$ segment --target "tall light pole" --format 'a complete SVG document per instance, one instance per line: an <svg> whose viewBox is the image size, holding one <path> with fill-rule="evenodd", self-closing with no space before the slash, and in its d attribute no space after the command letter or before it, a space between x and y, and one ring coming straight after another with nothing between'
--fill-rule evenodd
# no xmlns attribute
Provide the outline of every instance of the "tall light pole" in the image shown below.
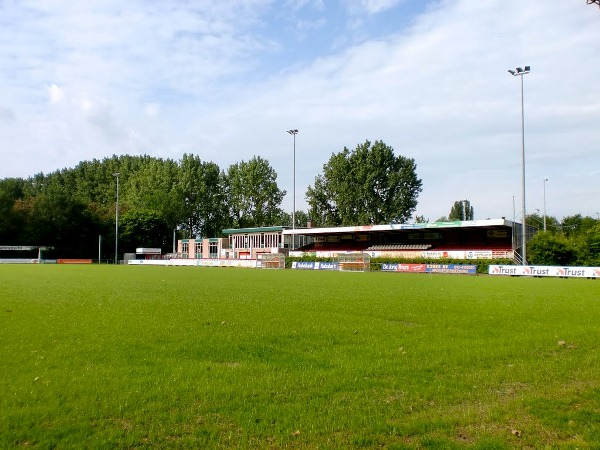
<svg viewBox="0 0 600 450"><path fill-rule="evenodd" d="M296 140L296 135L299 131L296 129L292 129L287 131L291 135L293 135L293 200L292 223L292 229L295 229L295 192L295 166L296 144L295 146ZM293 235L293 243L292 247L295 248L295 235Z"/></svg>
<svg viewBox="0 0 600 450"><path fill-rule="evenodd" d="M550 181L546 178L542 181L544 182L543 185L544 189L543 190L543 229L545 233L546 231L546 182Z"/></svg>
<svg viewBox="0 0 600 450"><path fill-rule="evenodd" d="M531 70L530 66L525 66L525 68L518 67L514 70L508 70L509 73L514 76L519 76L521 80L521 106L522 152L522 225L522 265L526 265L526 208L525 173L525 140L524 117L524 90L523 75L528 74Z"/></svg>
<svg viewBox="0 0 600 450"><path fill-rule="evenodd" d="M118 232L119 210L119 179L120 173L116 172L118 173L113 173L113 176L116 177L117 184L116 185L116 210L115 215L116 213L115 220L115 264L118 264Z"/></svg>

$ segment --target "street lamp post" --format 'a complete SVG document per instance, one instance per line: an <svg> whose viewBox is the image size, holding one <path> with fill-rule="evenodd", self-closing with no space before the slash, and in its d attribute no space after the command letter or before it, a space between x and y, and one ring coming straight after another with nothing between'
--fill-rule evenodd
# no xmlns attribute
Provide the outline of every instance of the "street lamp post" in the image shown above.
<svg viewBox="0 0 600 450"><path fill-rule="evenodd" d="M116 187L116 202L115 223L115 264L118 264L118 232L119 210L119 179L120 173L117 172L112 174L116 179L117 182Z"/></svg>
<svg viewBox="0 0 600 450"><path fill-rule="evenodd" d="M543 190L543 229L545 233L546 231L546 182L550 181L546 178L542 181L544 182L543 185L544 189Z"/></svg>
<svg viewBox="0 0 600 450"><path fill-rule="evenodd" d="M295 176L295 158L296 152L295 147L296 139L296 135L299 131L296 129L292 129L287 131L290 135L293 135L293 200L292 223L292 229L295 229L295 196L296 198L295 191L295 183L296 185ZM295 248L295 235L292 236L293 242L292 247Z"/></svg>
<svg viewBox="0 0 600 450"><path fill-rule="evenodd" d="M509 73L514 76L519 76L521 79L521 110L522 152L521 157L522 155L522 265L526 265L526 208L525 173L525 141L524 118L524 90L523 75L528 74L531 70L530 66L525 66L524 68L518 67L514 70L508 70Z"/></svg>

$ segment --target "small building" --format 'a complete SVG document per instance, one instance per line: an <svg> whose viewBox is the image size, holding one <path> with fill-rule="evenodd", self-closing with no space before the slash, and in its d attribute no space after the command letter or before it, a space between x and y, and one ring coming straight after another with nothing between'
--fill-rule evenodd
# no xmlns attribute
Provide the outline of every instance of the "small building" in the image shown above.
<svg viewBox="0 0 600 450"><path fill-rule="evenodd" d="M183 239L178 241L177 250L177 257L187 259L213 259L222 258L229 259L230 257L227 251L227 246L228 242L226 238L195 238L191 239Z"/></svg>
<svg viewBox="0 0 600 450"><path fill-rule="evenodd" d="M146 260L155 259L161 259L161 249L159 248L136 248L136 252L135 259L142 259Z"/></svg>
<svg viewBox="0 0 600 450"><path fill-rule="evenodd" d="M292 228L285 226L273 226L269 227L261 227L230 229L223 229L222 234L228 237L220 238L206 238L184 239L178 241L177 258L192 259L258 259L258 255L268 253L287 253L296 240L296 247L307 240L312 242L312 238L304 238L283 235L283 231Z"/></svg>
<svg viewBox="0 0 600 450"><path fill-rule="evenodd" d="M236 259L258 259L258 254L271 253L287 253L292 241L289 236L284 236L283 231L291 227L281 226L272 226L270 227L262 227L231 229L224 229L223 234L227 236L229 252L229 258Z"/></svg>

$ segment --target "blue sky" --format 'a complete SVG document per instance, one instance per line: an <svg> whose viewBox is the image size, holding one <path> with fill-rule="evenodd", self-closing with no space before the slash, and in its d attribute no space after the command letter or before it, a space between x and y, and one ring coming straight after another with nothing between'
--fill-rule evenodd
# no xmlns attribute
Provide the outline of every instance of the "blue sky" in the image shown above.
<svg viewBox="0 0 600 450"><path fill-rule="evenodd" d="M98 0L75 2L64 0L0 0L0 178L31 176L77 165L80 161L122 154L144 154L178 160L185 153L193 153L224 168L257 155L267 159L277 172L279 186L288 192L282 207L291 211L293 183L292 138L285 131L293 127L299 130L296 143L296 206L305 208L304 193L332 154L367 140L383 140L399 154L415 159L423 187L416 213L432 220L448 214L455 200L470 199L478 219L513 216L513 198L519 220L521 191L520 82L506 71L529 64L533 71L525 77L525 127L528 212L542 211L545 178L547 214L560 218L579 213L594 216L600 211L597 192L600 175L600 8L580 0L339 0L240 0L236 1Z"/></svg>

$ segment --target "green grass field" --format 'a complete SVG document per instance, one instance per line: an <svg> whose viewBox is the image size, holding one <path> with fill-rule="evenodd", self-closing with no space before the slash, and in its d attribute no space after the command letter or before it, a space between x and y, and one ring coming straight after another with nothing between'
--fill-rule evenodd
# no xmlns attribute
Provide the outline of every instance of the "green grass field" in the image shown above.
<svg viewBox="0 0 600 450"><path fill-rule="evenodd" d="M391 448L600 448L600 285L594 280L379 273L345 273L310 271L116 266L0 265L0 447L61 448Z"/></svg>

